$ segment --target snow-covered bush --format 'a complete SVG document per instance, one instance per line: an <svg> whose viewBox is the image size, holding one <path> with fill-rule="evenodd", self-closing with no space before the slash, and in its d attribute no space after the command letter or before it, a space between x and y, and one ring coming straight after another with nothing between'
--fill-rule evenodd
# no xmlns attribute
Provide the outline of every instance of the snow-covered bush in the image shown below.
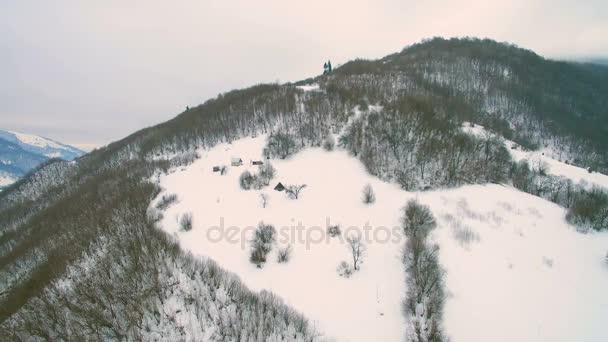
<svg viewBox="0 0 608 342"><path fill-rule="evenodd" d="M567 213L566 218L568 222L579 227L580 228L587 229L591 228L599 231L608 229L608 194L602 189L598 187L594 187L590 190L580 189L575 196L572 204Z"/></svg>
<svg viewBox="0 0 608 342"><path fill-rule="evenodd" d="M180 229L183 231L189 231L191 230L193 226L193 222L192 215L191 213L184 213L181 217L179 221Z"/></svg>
<svg viewBox="0 0 608 342"><path fill-rule="evenodd" d="M340 225L333 225L328 227L327 232L330 237L335 237L341 235L341 230L339 226Z"/></svg>
<svg viewBox="0 0 608 342"><path fill-rule="evenodd" d="M335 141L334 137L330 134L328 134L325 138L322 145L324 150L329 151L333 151L335 147Z"/></svg>
<svg viewBox="0 0 608 342"><path fill-rule="evenodd" d="M268 253L272 250L272 247L276 239L276 229L271 225L265 224L261 221L254 234L253 238L251 242L251 248L250 261L260 268L262 267L262 264L266 262L266 257Z"/></svg>
<svg viewBox="0 0 608 342"><path fill-rule="evenodd" d="M370 184L368 184L364 187L363 192L363 203L366 204L371 204L375 202L376 198L374 191Z"/></svg>
<svg viewBox="0 0 608 342"><path fill-rule="evenodd" d="M166 210L167 208L177 201L177 195L175 194L164 194L159 201L156 206L156 208L162 211Z"/></svg>
<svg viewBox="0 0 608 342"><path fill-rule="evenodd" d="M415 236L425 238L431 230L435 228L436 222L429 208L426 206L420 204L415 200L409 200L404 209L403 208L404 214L402 221L402 225L407 236Z"/></svg>
<svg viewBox="0 0 608 342"><path fill-rule="evenodd" d="M286 246L288 247L281 248L278 250L277 257L277 261L280 263L286 263L290 260L292 252L292 250L293 250L291 245Z"/></svg>
<svg viewBox="0 0 608 342"><path fill-rule="evenodd" d="M239 177L239 182L241 189L246 190L250 190L255 180L255 178L249 171L245 170L246 171L243 171Z"/></svg>
<svg viewBox="0 0 608 342"><path fill-rule="evenodd" d="M344 261L341 261L337 268L338 275L345 278L349 278L352 275L353 271L352 267L348 262Z"/></svg>
<svg viewBox="0 0 608 342"><path fill-rule="evenodd" d="M269 185L270 181L274 178L276 174L276 170L273 165L269 162L266 162L268 163L259 166L257 176L260 180L264 186L265 186Z"/></svg>

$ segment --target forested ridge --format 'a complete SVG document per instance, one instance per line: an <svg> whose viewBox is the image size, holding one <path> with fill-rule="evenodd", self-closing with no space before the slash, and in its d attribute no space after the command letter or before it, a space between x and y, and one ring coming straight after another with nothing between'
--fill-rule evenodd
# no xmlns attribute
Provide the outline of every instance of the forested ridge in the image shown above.
<svg viewBox="0 0 608 342"><path fill-rule="evenodd" d="M502 138L513 140L526 149L551 148L568 162L606 172L608 161L608 67L547 60L525 49L488 40L437 38L410 46L400 52L375 61L354 60L327 74L292 84L266 84L230 91L182 113L167 122L143 130L82 157L75 162L49 161L0 194L0 335L16 340L36 339L152 339L161 336L183 337L186 329L209 332L214 339L261 340L265 337L279 341L314 340L318 335L306 319L271 295L251 293L236 279L210 261L195 260L155 226L158 216L147 207L160 190L154 180L158 174L197 159L196 150L248 136L268 134L267 156L274 158L286 158L304 147L321 146L332 133L340 136L339 145L361 160L371 174L400 185L404 190L420 190L491 182L509 184L567 207L573 223L600 230L608 221L608 201L603 191L578 187L567 180L546 175L540 167L513 162ZM462 131L464 121L483 125L495 134L477 138ZM303 91L298 85L319 83L319 91Z"/></svg>

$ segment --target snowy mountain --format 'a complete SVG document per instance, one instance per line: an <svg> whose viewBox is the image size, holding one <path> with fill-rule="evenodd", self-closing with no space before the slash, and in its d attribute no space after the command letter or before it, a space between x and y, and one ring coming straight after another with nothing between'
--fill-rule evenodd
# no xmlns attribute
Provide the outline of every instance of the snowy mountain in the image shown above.
<svg viewBox="0 0 608 342"><path fill-rule="evenodd" d="M163 340L227 341L540 341L607 341L603 318L608 317L608 175L608 109L608 73L604 67L547 60L530 51L486 39L434 39L413 45L379 60L354 60L328 73L293 84L265 84L224 93L161 124L140 131L71 162L57 160L43 164L0 195L0 335L12 340ZM11 139L8 150L22 147Z"/></svg>
<svg viewBox="0 0 608 342"><path fill-rule="evenodd" d="M27 134L9 131L0 130L0 189L11 184L44 162L54 158L66 160L71 160L85 153L78 149L43 137Z"/></svg>

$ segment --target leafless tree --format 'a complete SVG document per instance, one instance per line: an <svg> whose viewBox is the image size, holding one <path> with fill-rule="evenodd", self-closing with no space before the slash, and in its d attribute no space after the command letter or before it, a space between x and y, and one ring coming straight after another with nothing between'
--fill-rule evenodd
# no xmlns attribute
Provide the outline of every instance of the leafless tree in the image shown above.
<svg viewBox="0 0 608 342"><path fill-rule="evenodd" d="M376 198L374 191L370 184L368 184L364 187L363 192L363 203L367 204L371 204L375 202Z"/></svg>
<svg viewBox="0 0 608 342"><path fill-rule="evenodd" d="M264 193L260 193L260 195L259 195L262 207L265 208L267 207L269 201L269 197L268 195Z"/></svg>
<svg viewBox="0 0 608 342"><path fill-rule="evenodd" d="M285 191L290 198L294 199L298 199L301 191L307 186L306 184L303 184L299 185L288 185L285 190Z"/></svg>
<svg viewBox="0 0 608 342"><path fill-rule="evenodd" d="M357 235L358 236L351 236L347 238L348 246L352 254L353 264L353 268L355 271L359 270L360 264L365 253L367 249L366 245L361 241L361 236Z"/></svg>

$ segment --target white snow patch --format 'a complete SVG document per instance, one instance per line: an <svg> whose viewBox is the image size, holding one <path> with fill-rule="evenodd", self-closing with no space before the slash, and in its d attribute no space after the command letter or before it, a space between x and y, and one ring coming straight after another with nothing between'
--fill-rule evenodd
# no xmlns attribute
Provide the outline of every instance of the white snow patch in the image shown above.
<svg viewBox="0 0 608 342"><path fill-rule="evenodd" d="M62 149L65 149L65 147L54 141L39 136L28 134L12 131L8 131L15 135L18 140L25 144L44 148L47 147Z"/></svg>
<svg viewBox="0 0 608 342"><path fill-rule="evenodd" d="M454 341L608 341L608 331L605 326L608 315L608 266L604 261L608 246L608 233L579 234L564 221L565 210L549 201L500 185L466 186L456 190L420 194L420 201L430 206L438 220L438 228L435 232L440 245L440 262L447 269L446 284L449 295L445 307L445 327L448 334ZM454 235L454 228L466 226L477 237L464 246Z"/></svg>
<svg viewBox="0 0 608 342"><path fill-rule="evenodd" d="M298 86L296 87L304 91L316 91L320 90L320 85L315 83L313 84Z"/></svg>

